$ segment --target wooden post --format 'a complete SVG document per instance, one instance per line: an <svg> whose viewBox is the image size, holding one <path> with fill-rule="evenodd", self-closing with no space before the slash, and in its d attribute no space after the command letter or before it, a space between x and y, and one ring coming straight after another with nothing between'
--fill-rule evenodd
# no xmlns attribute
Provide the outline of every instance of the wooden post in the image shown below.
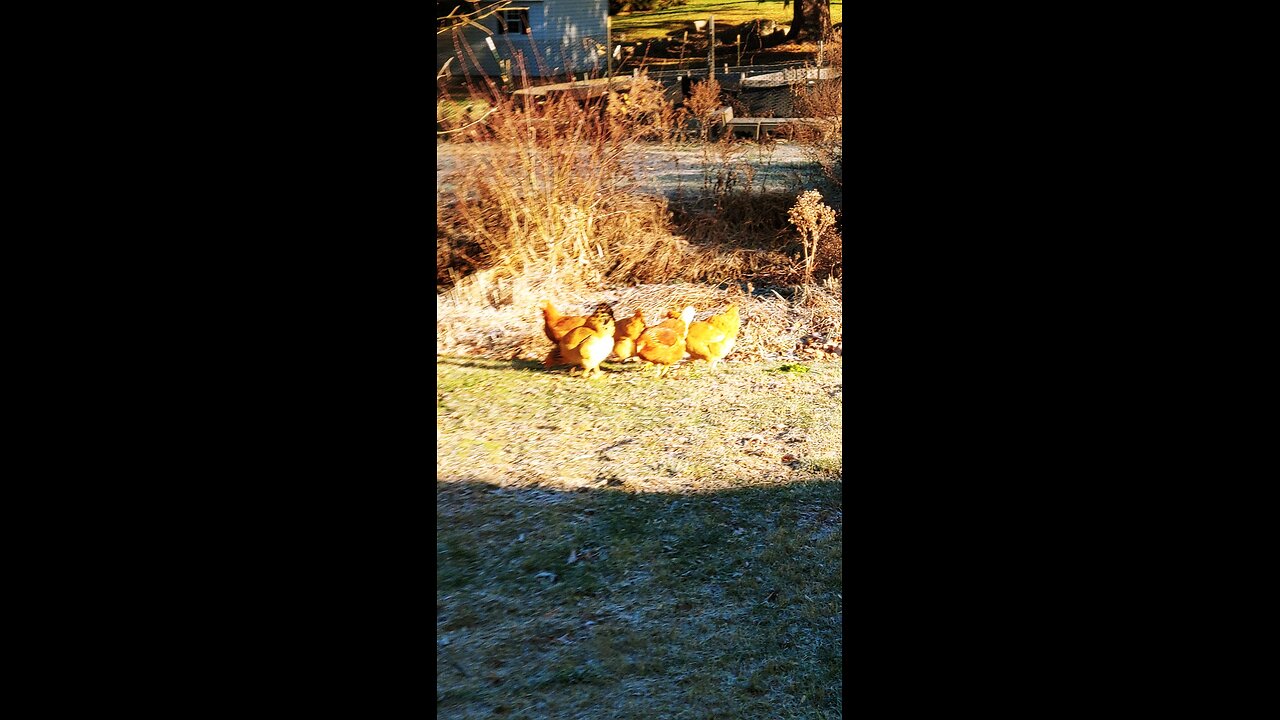
<svg viewBox="0 0 1280 720"><path fill-rule="evenodd" d="M611 16L606 15L606 43L607 65L607 86L610 84L613 77L613 55L612 50L613 46L611 34Z"/></svg>
<svg viewBox="0 0 1280 720"><path fill-rule="evenodd" d="M714 79L715 51L715 25L714 14L709 17L708 31L709 39L709 79Z"/></svg>

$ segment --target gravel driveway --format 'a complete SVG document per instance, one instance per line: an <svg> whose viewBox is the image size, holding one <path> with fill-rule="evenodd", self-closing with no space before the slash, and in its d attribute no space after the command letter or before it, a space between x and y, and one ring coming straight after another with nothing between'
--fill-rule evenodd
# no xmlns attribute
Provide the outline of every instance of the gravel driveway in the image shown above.
<svg viewBox="0 0 1280 720"><path fill-rule="evenodd" d="M714 180L716 170L723 163L716 145L704 147L696 145L669 146L653 144L637 146L626 158L633 167L638 186L643 190L673 197L681 192L687 197L703 194L704 164ZM812 185L820 176L819 170L806 153L804 146L786 141L779 141L771 146L746 142L735 144L730 165L748 164L757 170L752 186L758 189L763 183L767 189L781 189ZM445 179L468 156L493 152L488 143L473 143L461 144L446 143L437 145L437 192L446 192L452 189Z"/></svg>

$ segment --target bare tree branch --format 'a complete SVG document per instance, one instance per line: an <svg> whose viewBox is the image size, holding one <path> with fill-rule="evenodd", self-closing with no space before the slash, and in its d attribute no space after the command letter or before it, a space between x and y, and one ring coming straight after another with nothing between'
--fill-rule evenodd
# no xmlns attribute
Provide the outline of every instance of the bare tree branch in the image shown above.
<svg viewBox="0 0 1280 720"><path fill-rule="evenodd" d="M490 17L510 5L511 0L500 0L492 4L482 7L470 13L456 14L460 6L453 8L449 14L437 19L456 19L460 21L437 29L437 36L456 29L463 25L477 28L489 35L494 35L493 31L478 22Z"/></svg>

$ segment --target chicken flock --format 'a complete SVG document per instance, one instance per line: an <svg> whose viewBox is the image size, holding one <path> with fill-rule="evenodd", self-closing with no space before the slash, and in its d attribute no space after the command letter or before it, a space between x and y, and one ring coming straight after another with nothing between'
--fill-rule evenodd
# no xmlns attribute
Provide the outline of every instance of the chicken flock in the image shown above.
<svg viewBox="0 0 1280 720"><path fill-rule="evenodd" d="M659 379L682 359L705 360L713 368L733 350L740 328L737 304L730 304L725 311L702 321L692 321L696 310L689 305L679 312L670 309L660 323L648 327L642 310L636 309L632 317L617 322L610 304L600 303L590 316L561 315L550 301L544 300L540 304L544 320L544 333L554 346L543 362L546 368L568 365L581 368L583 378L602 377L601 363L612 356L624 362L634 359L656 367Z"/></svg>

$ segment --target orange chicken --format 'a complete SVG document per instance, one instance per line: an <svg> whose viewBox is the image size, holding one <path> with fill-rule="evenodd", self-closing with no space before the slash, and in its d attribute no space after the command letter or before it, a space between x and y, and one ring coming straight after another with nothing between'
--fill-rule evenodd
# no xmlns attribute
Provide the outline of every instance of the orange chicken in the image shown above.
<svg viewBox="0 0 1280 720"><path fill-rule="evenodd" d="M641 310L637 309L632 317L616 323L615 340L613 351L621 360L625 361L637 356L635 351L636 341L645 328L644 316Z"/></svg>
<svg viewBox="0 0 1280 720"><path fill-rule="evenodd" d="M737 303L730 305L722 314L712 316L706 321L693 322L689 328L685 348L693 360L707 360L711 368L715 368L717 363L731 352L736 342L740 325Z"/></svg>
<svg viewBox="0 0 1280 720"><path fill-rule="evenodd" d="M574 329L583 326L588 319L588 316L565 316L556 311L550 301L545 300L540 303L544 316L544 333L554 346L544 360L544 367L549 367L573 363L562 359L559 342L565 335ZM604 311L613 319L612 308L606 303L599 303L596 308L597 312Z"/></svg>
<svg viewBox="0 0 1280 720"><path fill-rule="evenodd" d="M550 341L555 344L572 329L582 326L587 321L587 316L565 316L558 312L549 300L543 300L540 304L544 317L544 332Z"/></svg>
<svg viewBox="0 0 1280 720"><path fill-rule="evenodd" d="M691 307L687 307L677 316L668 312L668 319L656 326L647 328L642 332L636 343L636 352L642 359L659 367L657 377L662 377L677 362L683 358L686 350L686 339L689 325L696 311Z"/></svg>
<svg viewBox="0 0 1280 720"><path fill-rule="evenodd" d="M614 345L615 322L611 308L602 302L581 327L574 328L562 337L558 344L559 355L563 363L580 365L583 370L583 378L591 378L593 373L599 378L603 373L599 366L612 352Z"/></svg>

